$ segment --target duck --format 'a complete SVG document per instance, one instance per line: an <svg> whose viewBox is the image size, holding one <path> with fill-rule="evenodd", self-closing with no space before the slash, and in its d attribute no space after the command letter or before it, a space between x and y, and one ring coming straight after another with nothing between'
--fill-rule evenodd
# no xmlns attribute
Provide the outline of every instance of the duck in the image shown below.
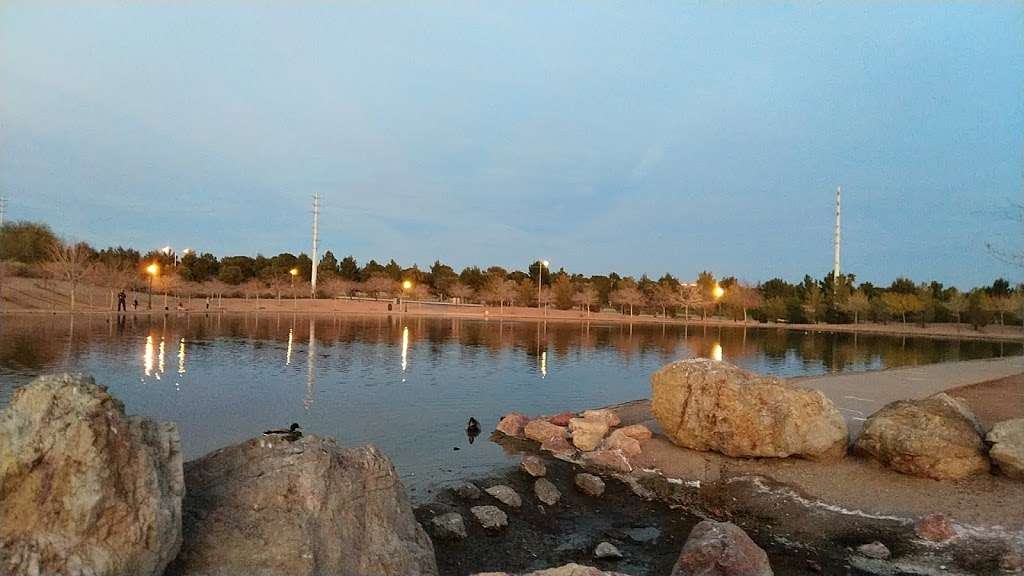
<svg viewBox="0 0 1024 576"><path fill-rule="evenodd" d="M302 437L301 426L297 423L292 423L289 429L275 429L264 431L264 436L278 436L289 442L293 442Z"/></svg>
<svg viewBox="0 0 1024 576"><path fill-rule="evenodd" d="M472 444L481 431L479 422L474 418L470 417L467 423L466 428L466 433L470 443Z"/></svg>

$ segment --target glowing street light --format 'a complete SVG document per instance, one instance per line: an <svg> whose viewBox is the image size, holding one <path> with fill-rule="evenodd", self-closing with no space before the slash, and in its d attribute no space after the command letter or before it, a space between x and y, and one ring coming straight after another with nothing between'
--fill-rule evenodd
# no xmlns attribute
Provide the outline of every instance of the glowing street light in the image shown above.
<svg viewBox="0 0 1024 576"><path fill-rule="evenodd" d="M716 301L720 300L723 295L724 295L725 291L721 286L716 283L716 284L712 291L713 296Z"/></svg>
<svg viewBox="0 0 1024 576"><path fill-rule="evenodd" d="M411 289L413 285L412 281L408 280L404 280L402 284L403 291L407 291Z"/></svg>
<svg viewBox="0 0 1024 576"><path fill-rule="evenodd" d="M539 262L538 281L538 310L541 305L542 296L541 298L543 270L546 268L549 268L550 264L548 260L542 260Z"/></svg>
<svg viewBox="0 0 1024 576"><path fill-rule="evenodd" d="M148 309L152 310L152 302L153 282L154 278L159 272L159 265L155 262L154 262L147 266L145 270L149 277L148 304Z"/></svg>

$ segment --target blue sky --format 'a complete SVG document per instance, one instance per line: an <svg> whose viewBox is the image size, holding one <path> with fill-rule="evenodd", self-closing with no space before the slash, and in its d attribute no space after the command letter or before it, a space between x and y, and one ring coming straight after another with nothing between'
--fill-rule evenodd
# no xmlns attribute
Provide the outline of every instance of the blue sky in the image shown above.
<svg viewBox="0 0 1024 576"><path fill-rule="evenodd" d="M695 276L702 268L752 281L824 275L831 268L832 206L835 185L844 187L844 268L866 281L889 282L896 274L969 286L1022 274L986 254L985 242L1024 248L1024 229L1004 216L1010 203L1024 200L1024 3L828 3L526 2L228 2L66 3L6 0L0 3L0 192L9 197L9 218L43 220L70 238L148 248L170 244L223 254L309 250L310 195L323 194L322 245L340 254L426 266L437 257L458 267L474 264L523 268L538 256L577 272Z"/></svg>

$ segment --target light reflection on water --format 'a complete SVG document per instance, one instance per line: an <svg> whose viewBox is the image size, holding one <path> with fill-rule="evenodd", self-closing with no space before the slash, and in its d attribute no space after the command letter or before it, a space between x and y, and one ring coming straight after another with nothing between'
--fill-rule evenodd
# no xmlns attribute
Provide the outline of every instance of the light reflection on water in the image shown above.
<svg viewBox="0 0 1024 576"><path fill-rule="evenodd" d="M6 403L13 388L44 372L87 371L125 402L128 412L177 422L188 459L296 420L310 433L333 436L344 444L375 443L393 458L407 485L421 493L430 484L509 461L492 442L468 443L463 425L472 415L488 430L504 412L551 413L604 405L648 396L648 375L666 362L695 355L723 359L760 372L795 376L1007 355L1023 353L1020 344L688 326L612 325L386 317L310 317L285 314L207 315L173 315L110 320L104 316L11 316L0 318L0 406ZM176 366L165 373L166 348L177 342Z"/></svg>

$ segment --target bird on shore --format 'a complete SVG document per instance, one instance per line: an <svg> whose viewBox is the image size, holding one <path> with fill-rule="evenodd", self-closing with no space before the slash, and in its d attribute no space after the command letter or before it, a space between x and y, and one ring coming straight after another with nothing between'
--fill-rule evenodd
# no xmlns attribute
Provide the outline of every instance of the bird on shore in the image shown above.
<svg viewBox="0 0 1024 576"><path fill-rule="evenodd" d="M481 431L479 422L474 418L470 417L467 423L466 428L466 433L470 443L472 444Z"/></svg>
<svg viewBox="0 0 1024 576"><path fill-rule="evenodd" d="M293 442L302 437L301 426L297 423L292 423L289 429L274 429L265 431L263 436L274 436L282 438L289 442Z"/></svg>

